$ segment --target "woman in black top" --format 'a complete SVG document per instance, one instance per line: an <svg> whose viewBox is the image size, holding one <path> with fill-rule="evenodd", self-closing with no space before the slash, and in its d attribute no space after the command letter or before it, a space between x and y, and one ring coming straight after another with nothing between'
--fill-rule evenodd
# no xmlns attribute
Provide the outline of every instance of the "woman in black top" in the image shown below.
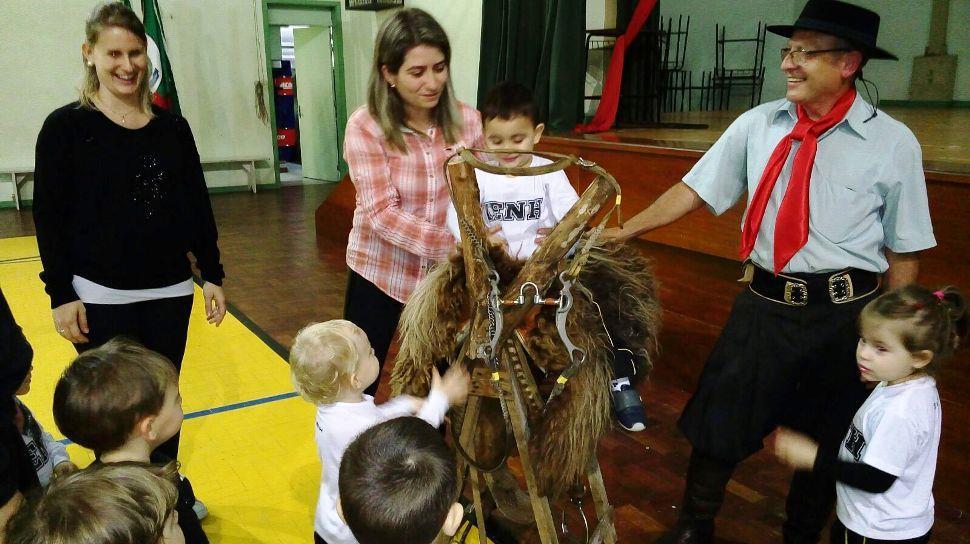
<svg viewBox="0 0 970 544"><path fill-rule="evenodd" d="M193 298L192 272L187 252L192 251L201 274L208 322L219 326L226 312L216 228L196 146L188 123L180 116L151 106L145 29L136 15L120 2L98 6L86 24L86 42L82 47L85 69L79 101L56 109L46 120L37 140L33 212L43 269L41 276L50 297L56 331L80 351L95 347L118 335L127 335L169 358L180 370ZM163 454L176 459L179 435L159 449Z"/></svg>

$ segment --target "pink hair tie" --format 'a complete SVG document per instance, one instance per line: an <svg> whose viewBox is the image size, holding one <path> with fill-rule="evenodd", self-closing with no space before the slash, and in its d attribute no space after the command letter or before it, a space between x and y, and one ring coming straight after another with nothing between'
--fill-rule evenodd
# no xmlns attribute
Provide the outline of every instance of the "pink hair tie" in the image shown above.
<svg viewBox="0 0 970 544"><path fill-rule="evenodd" d="M932 293L938 300L941 304L944 300L945 295L943 291L944 290L937 290Z"/></svg>

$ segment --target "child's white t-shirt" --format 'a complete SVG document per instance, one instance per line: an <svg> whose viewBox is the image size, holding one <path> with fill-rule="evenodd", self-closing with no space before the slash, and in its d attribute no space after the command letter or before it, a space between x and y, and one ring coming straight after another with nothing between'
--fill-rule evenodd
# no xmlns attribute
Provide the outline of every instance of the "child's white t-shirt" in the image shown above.
<svg viewBox="0 0 970 544"><path fill-rule="evenodd" d="M493 174L475 169L485 223L488 228L497 223L502 224L502 233L509 245L509 255L520 260L528 259L537 248L535 240L539 228L555 226L579 198L563 171L535 176L512 176ZM456 239L460 241L460 231L454 205L450 202L447 214L446 225ZM530 166L534 167L552 163L547 159L534 154Z"/></svg>
<svg viewBox="0 0 970 544"><path fill-rule="evenodd" d="M345 450L356 437L369 428L396 417L415 415L436 427L441 424L448 409L448 401L444 394L433 389L416 415L413 411L411 398L398 397L377 406L371 396L363 394L364 400L356 403L335 403L317 406L315 438L322 467L321 483L314 524L314 531L330 544L358 544L353 534L337 513L336 506L339 495L338 481L340 462Z"/></svg>
<svg viewBox="0 0 970 544"><path fill-rule="evenodd" d="M941 428L941 405L935 381L930 377L921 377L890 386L880 382L857 412L839 452L839 460L863 463L898 477L891 487L883 493L869 493L837 481L837 514L840 521L849 529L865 537L887 540L902 540L920 537L930 530L934 521L934 499L932 493Z"/></svg>

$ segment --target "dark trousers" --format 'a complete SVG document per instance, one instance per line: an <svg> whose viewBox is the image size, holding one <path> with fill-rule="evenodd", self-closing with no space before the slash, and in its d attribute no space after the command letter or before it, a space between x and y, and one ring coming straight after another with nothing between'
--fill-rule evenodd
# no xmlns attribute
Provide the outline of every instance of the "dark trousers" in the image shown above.
<svg viewBox="0 0 970 544"><path fill-rule="evenodd" d="M708 458L720 460L721 470L732 470L734 465L762 448L764 438L781 424L807 434L820 443L821 448L835 449L844 436L855 412L865 399L867 392L860 380L855 358L855 347L858 341L856 321L861 308L876 295L844 304L821 304L804 307L792 307L767 300L746 290L736 299L728 321L703 370L696 392L686 406L678 424L696 450ZM835 500L834 481L808 472L796 472L792 480L786 507L788 517L784 528L785 542L818 542Z"/></svg>
<svg viewBox="0 0 970 544"><path fill-rule="evenodd" d="M349 270L343 317L361 328L366 334L381 368L384 368L385 360L397 327L403 307L403 304L382 291L375 285L352 270ZM380 373L378 379L364 390L364 394L375 395L380 381Z"/></svg>
<svg viewBox="0 0 970 544"><path fill-rule="evenodd" d="M314 534L314 544L328 544L319 534L315 533Z"/></svg>
<svg viewBox="0 0 970 544"><path fill-rule="evenodd" d="M638 358L636 353L616 335L612 331L608 331L612 339L614 345L612 349L612 359L614 375L614 379L628 378L632 383L635 376L639 373L638 368Z"/></svg>
<svg viewBox="0 0 970 544"><path fill-rule="evenodd" d="M931 531L922 536L916 538L901 540L884 540L864 537L846 528L837 517L832 525L830 533L830 544L925 544L930 541Z"/></svg>
<svg viewBox="0 0 970 544"><path fill-rule="evenodd" d="M90 331L87 335L89 343L73 345L79 353L102 345L116 336L125 336L138 341L150 349L167 357L175 365L176 372L180 372L186 344L189 320L193 299L193 295L168 298L129 304L84 304ZM170 459L177 459L179 434L177 434L158 447L156 451Z"/></svg>

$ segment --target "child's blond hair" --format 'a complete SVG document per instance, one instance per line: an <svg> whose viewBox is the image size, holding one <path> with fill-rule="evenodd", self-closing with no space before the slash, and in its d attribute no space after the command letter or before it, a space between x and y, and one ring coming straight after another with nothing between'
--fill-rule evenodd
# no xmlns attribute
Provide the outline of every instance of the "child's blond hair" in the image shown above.
<svg viewBox="0 0 970 544"><path fill-rule="evenodd" d="M122 542L152 544L161 542L166 522L175 510L178 496L176 485L178 476L176 462L163 466L156 466L137 463L95 464L88 468L54 480L38 497L29 497L28 502L11 520L7 527L6 543L11 544L31 544L39 542L51 544L109 544Z"/></svg>
<svg viewBox="0 0 970 544"><path fill-rule="evenodd" d="M352 336L356 332L361 330L354 324L346 320L339 319L318 323L312 323L304 327L297 333L290 351L290 363L291 377L296 391L307 401L316 404L327 404L335 401L342 383L346 383L346 378L355 372L360 356Z"/></svg>

